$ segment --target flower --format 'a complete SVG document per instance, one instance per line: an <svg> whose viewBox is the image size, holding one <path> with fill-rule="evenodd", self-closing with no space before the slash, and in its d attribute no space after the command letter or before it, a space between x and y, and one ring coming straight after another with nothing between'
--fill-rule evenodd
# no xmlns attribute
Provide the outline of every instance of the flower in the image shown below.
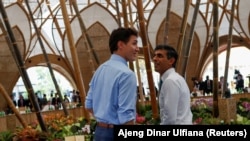
<svg viewBox="0 0 250 141"><path fill-rule="evenodd" d="M30 126L28 126L25 128L17 127L15 132L14 134L14 138L18 141L25 140L27 139L35 141L41 139L39 138L43 138L43 134L41 130L34 128Z"/></svg>
<svg viewBox="0 0 250 141"><path fill-rule="evenodd" d="M192 99L191 104L191 110L193 114L193 124L206 124L212 122L211 118L213 118L212 112L213 100L212 98L198 98L196 99Z"/></svg>
<svg viewBox="0 0 250 141"><path fill-rule="evenodd" d="M139 105L138 113L136 115L136 122L137 124L154 125L159 125L160 121L160 119L158 118L153 118L152 107L151 105Z"/></svg>
<svg viewBox="0 0 250 141"><path fill-rule="evenodd" d="M238 102L237 103L237 112L239 115L247 118L250 119L250 99L248 98L240 98Z"/></svg>
<svg viewBox="0 0 250 141"><path fill-rule="evenodd" d="M140 115L136 114L136 123L142 124L145 123L146 120L145 117Z"/></svg>

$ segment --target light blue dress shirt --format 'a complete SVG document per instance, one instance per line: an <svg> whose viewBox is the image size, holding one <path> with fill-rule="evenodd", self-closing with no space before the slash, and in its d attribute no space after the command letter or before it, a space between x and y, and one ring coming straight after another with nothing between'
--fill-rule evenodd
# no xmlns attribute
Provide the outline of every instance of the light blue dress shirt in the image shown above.
<svg viewBox="0 0 250 141"><path fill-rule="evenodd" d="M136 112L136 108L137 92L136 94L137 86L137 82L136 77L134 72L128 68L128 65L125 59L116 54L112 54L111 58L100 66L96 71L89 85L89 90L86 97L85 106L87 108L92 108L93 110L94 116L97 121L117 125L122 124L128 121L135 120Z"/></svg>
<svg viewBox="0 0 250 141"><path fill-rule="evenodd" d="M160 125L167 125L172 124L170 125L177 124L179 125L184 124L192 124L192 119L193 115L191 111L191 107L190 92L189 88L185 80L182 76L177 73L176 73L174 68L171 68L164 72L165 73L161 76L161 80L163 80L163 83L160 92L159 99L160 115L161 121Z"/></svg>

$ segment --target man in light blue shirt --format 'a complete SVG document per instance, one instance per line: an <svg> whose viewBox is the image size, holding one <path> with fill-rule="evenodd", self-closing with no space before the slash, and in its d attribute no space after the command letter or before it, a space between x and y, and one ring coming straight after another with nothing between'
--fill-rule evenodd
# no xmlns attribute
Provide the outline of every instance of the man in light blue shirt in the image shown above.
<svg viewBox="0 0 250 141"><path fill-rule="evenodd" d="M95 131L94 139L97 141L114 141L113 132L113 125L134 124L136 116L137 85L136 77L134 72L128 68L127 62L131 62L135 60L139 51L137 44L138 40L137 41L138 35L137 31L130 28L119 28L114 30L111 34L109 42L110 50L112 55L111 55L110 59L103 63L96 71L89 85L90 86L87 95L85 103L85 108L90 112L91 112L97 121L97 125Z"/></svg>

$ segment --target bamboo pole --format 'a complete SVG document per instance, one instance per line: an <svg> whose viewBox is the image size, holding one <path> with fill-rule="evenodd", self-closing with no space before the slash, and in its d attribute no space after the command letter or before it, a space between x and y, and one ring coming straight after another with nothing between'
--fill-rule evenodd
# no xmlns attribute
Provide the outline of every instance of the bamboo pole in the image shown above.
<svg viewBox="0 0 250 141"><path fill-rule="evenodd" d="M60 26L57 18L55 17L57 16L53 16L53 12L50 5L50 1L48 0L46 0L46 4L48 8L48 10L53 20L53 23L55 23L55 25L59 35L60 35L60 36L62 40L63 34L61 30L60 31Z"/></svg>
<svg viewBox="0 0 250 141"><path fill-rule="evenodd" d="M186 76L186 72L187 64L190 53L190 52L192 45L193 38L195 25L196 23L197 16L199 12L200 0L197 0L196 3L195 9L193 15L191 26L191 27L188 38L189 38L187 43L183 51L184 51L184 52L183 56L180 56L180 58L183 57L183 64L180 66L182 66L180 72L180 73L182 76Z"/></svg>
<svg viewBox="0 0 250 141"><path fill-rule="evenodd" d="M47 130L41 114L40 107L38 103L31 83L28 75L25 68L20 51L19 51L15 37L10 25L9 20L8 22L8 17L4 8L2 0L0 0L0 11L4 20L5 26L7 30L6 38L12 54L13 58L14 58L19 70L19 72L22 78L32 104L34 107L38 121L42 130L46 132Z"/></svg>
<svg viewBox="0 0 250 141"><path fill-rule="evenodd" d="M26 5L28 9L29 15L36 33L37 37L43 53L45 60L51 76L53 82L57 92L59 94L59 98L61 102L62 100L62 104L63 110L65 115L68 116L69 114L67 110L67 108L65 102L63 100L62 94L57 82L57 81L54 74L53 70L51 66L51 64L47 55L47 53L45 49L42 41L40 35L41 37L40 31L37 26L33 17L33 16L30 6L28 2L28 0L25 0Z"/></svg>
<svg viewBox="0 0 250 141"><path fill-rule="evenodd" d="M94 49L93 50L93 45L88 34L87 35L87 31L84 23L81 16L77 6L76 0L71 0L72 2L73 7L76 13L76 15L78 19L81 29L82 33L82 36L84 40L84 43L87 48L87 49L89 56L90 61L89 61L91 64L93 72L94 73L96 69L94 65L94 64L91 54L92 53L96 62L99 67L100 63L100 62Z"/></svg>
<svg viewBox="0 0 250 141"><path fill-rule="evenodd" d="M138 82L138 84L139 92L141 104L144 105L144 100L143 89L141 79L140 70L139 66L138 55L135 61L136 63L137 76ZM122 3L122 8L124 21L124 25L125 27L129 27L127 12L127 8L129 1L127 4L126 0L123 0ZM130 69L134 71L134 67L133 62L129 62L129 65ZM137 100L137 105L139 104L139 100ZM119 7L119 5L116 5L116 7ZM131 10L130 7L129 9ZM118 4L117 2L116 4Z"/></svg>
<svg viewBox="0 0 250 141"><path fill-rule="evenodd" d="M151 102L153 117L154 119L158 119L159 115L158 112L158 108L156 100L156 95L154 82L153 81L152 70L149 52L149 47L147 37L146 29L144 20L143 9L143 5L142 0L136 0L137 4L138 16L139 20L140 30L142 41L144 54L145 60L145 64L147 72L148 81L150 93L151 98Z"/></svg>
<svg viewBox="0 0 250 141"><path fill-rule="evenodd" d="M145 105L144 99L143 90L141 79L140 68L138 58L137 56L136 63L137 74L138 80L138 86L139 90L140 102L142 105Z"/></svg>
<svg viewBox="0 0 250 141"><path fill-rule="evenodd" d="M10 107L15 114L19 121L22 125L25 129L28 125L27 122L26 124L20 113L16 108L12 100L2 85L1 83L0 85L0 89L1 93L4 97Z"/></svg>
<svg viewBox="0 0 250 141"><path fill-rule="evenodd" d="M123 15L124 23L124 27L129 27L128 16L127 15L128 11L127 13L127 7L128 5L127 0L122 0L122 7ZM129 65L130 69L134 71L134 66L133 62L129 62ZM117 5L118 7L120 6L118 5Z"/></svg>
<svg viewBox="0 0 250 141"><path fill-rule="evenodd" d="M183 20L182 20L180 32L179 37L177 44L177 51L180 57L181 57L183 53L182 54L182 50L184 45L184 36L186 32L187 20L189 9L189 5L190 7L191 0L185 0L185 8L183 14ZM182 59L183 58L179 58L176 65L177 65L177 71L179 72L180 69L182 64L181 65Z"/></svg>
<svg viewBox="0 0 250 141"><path fill-rule="evenodd" d="M14 104L10 98L8 94L2 85L0 83L0 89L1 93L4 97L7 102L7 103L15 114L18 119L24 128L26 128L28 126L25 122L21 116L21 115L17 109L16 108ZM4 28L4 26L2 22L2 20L0 20L0 27L3 32L3 35L7 36L6 37L6 40L8 40L7 34ZM10 43L10 41L6 41L8 42L9 45Z"/></svg>
<svg viewBox="0 0 250 141"><path fill-rule="evenodd" d="M232 0L231 14L229 26L229 34L227 45L228 43L227 47L226 58L225 67L224 74L224 78L222 90L222 94L220 95L224 96L226 88L227 88L227 83L228 73L229 63L230 54L232 42L232 34L233 26L235 11L235 0Z"/></svg>
<svg viewBox="0 0 250 141"><path fill-rule="evenodd" d="M122 8L123 16L122 16L124 20L124 27L128 27L129 26L128 23L127 8L127 0L122 0ZM117 6L119 6L118 4Z"/></svg>
<svg viewBox="0 0 250 141"><path fill-rule="evenodd" d="M136 64L137 76L138 81L139 93L140 97L141 105L145 105L144 98L144 94L145 94L143 90L144 89L143 87L143 83L141 81L141 75L139 63L139 58L138 55L135 61L136 62L135 66ZM128 28L129 24L128 20L129 18L131 22L132 20L133 19L131 14L130 15L128 19L127 13L126 7L126 6L130 7L128 8L130 12L128 13L133 13L132 12L131 4L131 0L128 0L128 3L126 4L125 0L123 2L123 9L126 9L122 11L125 12L126 16L125 18L126 20L125 26L127 26ZM130 69L131 67L133 71L134 69L133 63L130 63ZM137 104L139 104L138 102ZM138 101L139 103L139 100Z"/></svg>
<svg viewBox="0 0 250 141"><path fill-rule="evenodd" d="M171 6L172 0L168 0L167 8L166 13L165 23L164 38L164 44L167 45L168 43L168 30L169 32L168 28L169 30L168 26L169 28L169 23L171 22L169 22L171 11Z"/></svg>
<svg viewBox="0 0 250 141"><path fill-rule="evenodd" d="M213 0L213 115L214 117L218 117L219 116L218 101L218 50L219 42L218 31L219 27L218 20L218 0Z"/></svg>
<svg viewBox="0 0 250 141"><path fill-rule="evenodd" d="M81 99L81 103L84 105L85 105L85 101L86 93L84 85L82 78L81 70L80 70L78 57L76 49L74 42L73 36L71 28L69 21L68 15L66 7L66 4L64 0L60 0L60 3L62 11L63 18L66 29L66 34L68 38L68 42L70 47L72 58L74 67L76 82L77 80L77 85L79 89ZM84 114L86 119L89 120L90 115L88 113L86 109L84 107Z"/></svg>
<svg viewBox="0 0 250 141"><path fill-rule="evenodd" d="M119 27L121 27L121 18L120 13L118 0L116 0L115 3L116 5L116 9L118 22Z"/></svg>

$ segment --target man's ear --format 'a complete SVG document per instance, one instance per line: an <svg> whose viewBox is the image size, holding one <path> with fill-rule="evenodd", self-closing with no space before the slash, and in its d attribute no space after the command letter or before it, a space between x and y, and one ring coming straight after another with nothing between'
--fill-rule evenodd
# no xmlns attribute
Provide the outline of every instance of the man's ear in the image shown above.
<svg viewBox="0 0 250 141"><path fill-rule="evenodd" d="M170 63L173 64L176 62L176 59L173 57L169 59Z"/></svg>
<svg viewBox="0 0 250 141"><path fill-rule="evenodd" d="M118 48L118 49L123 47L124 46L124 42L120 41L119 40L117 44Z"/></svg>

